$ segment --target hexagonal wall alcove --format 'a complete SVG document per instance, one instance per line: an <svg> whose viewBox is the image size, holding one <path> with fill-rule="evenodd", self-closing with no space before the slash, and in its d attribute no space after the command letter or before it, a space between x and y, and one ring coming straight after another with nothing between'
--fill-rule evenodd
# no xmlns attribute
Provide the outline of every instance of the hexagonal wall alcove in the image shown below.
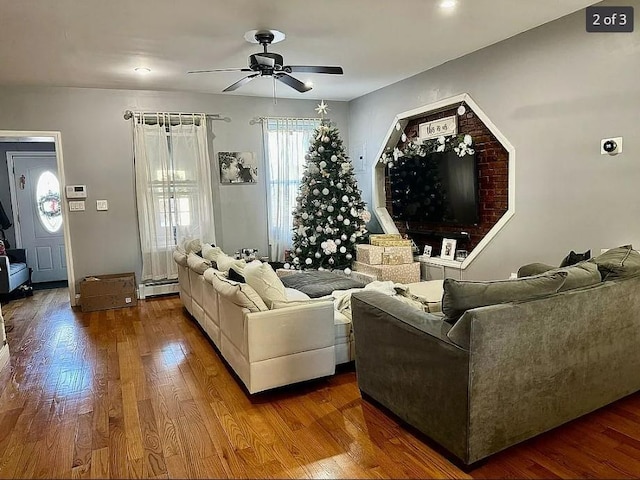
<svg viewBox="0 0 640 480"><path fill-rule="evenodd" d="M458 238L458 248L463 248L469 251L467 258L462 262L461 268L465 269L489 243L492 239L514 214L515 149L482 110L468 94L463 94L398 114L393 121L377 156L378 160L373 173L373 209L385 233L407 233L420 245L431 244L436 254L440 247L434 239L451 238ZM379 160L384 153L402 143L403 132L409 137L416 133L420 123L446 117L456 114L459 127L458 134L472 134L476 151L479 205L479 220L477 224L464 224L413 222L394 220L390 212L391 202L387 165ZM460 114L457 109L463 105L465 112Z"/></svg>

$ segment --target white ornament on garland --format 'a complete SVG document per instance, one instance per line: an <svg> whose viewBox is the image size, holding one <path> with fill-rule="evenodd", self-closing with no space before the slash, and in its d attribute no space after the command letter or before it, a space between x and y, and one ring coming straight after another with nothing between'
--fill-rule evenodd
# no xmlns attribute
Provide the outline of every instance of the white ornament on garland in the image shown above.
<svg viewBox="0 0 640 480"><path fill-rule="evenodd" d="M347 267L347 268L344 269L344 273L347 275L350 275L352 271L351 270L351 269Z"/></svg>

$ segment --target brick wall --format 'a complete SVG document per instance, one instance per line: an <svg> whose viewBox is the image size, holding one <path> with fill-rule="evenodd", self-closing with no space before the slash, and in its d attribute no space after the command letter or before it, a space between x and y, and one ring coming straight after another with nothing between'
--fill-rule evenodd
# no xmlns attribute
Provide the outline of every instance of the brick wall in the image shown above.
<svg viewBox="0 0 640 480"><path fill-rule="evenodd" d="M508 165L509 155L507 151L470 107L465 104L466 114L457 115L458 104L447 110L432 114L427 114L410 121L404 130L409 140L417 138L419 125L425 122L456 115L458 120L458 133L472 135L478 171L479 222L475 225L427 222L415 222L395 221L396 225L401 233L407 233L421 249L426 243L433 247L433 255L439 255L443 238L457 238L457 249L465 249L470 252L496 223L508 209ZM386 206L393 218L389 180L388 174L385 178ZM460 234L467 231L468 236Z"/></svg>

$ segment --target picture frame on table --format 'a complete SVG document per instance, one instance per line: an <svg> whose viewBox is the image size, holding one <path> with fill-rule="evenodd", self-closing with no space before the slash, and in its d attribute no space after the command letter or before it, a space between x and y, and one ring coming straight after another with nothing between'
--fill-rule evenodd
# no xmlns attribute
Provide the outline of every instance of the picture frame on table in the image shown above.
<svg viewBox="0 0 640 480"><path fill-rule="evenodd" d="M430 245L426 245L424 246L423 255L425 257L431 257L432 253L432 246Z"/></svg>
<svg viewBox="0 0 640 480"><path fill-rule="evenodd" d="M453 239L443 238L440 258L448 260L454 260L456 249L457 240Z"/></svg>

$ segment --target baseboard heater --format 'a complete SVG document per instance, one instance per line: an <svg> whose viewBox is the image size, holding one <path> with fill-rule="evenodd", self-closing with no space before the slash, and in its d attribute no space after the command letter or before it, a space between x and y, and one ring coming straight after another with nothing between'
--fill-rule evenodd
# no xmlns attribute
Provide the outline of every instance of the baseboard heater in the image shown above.
<svg viewBox="0 0 640 480"><path fill-rule="evenodd" d="M158 282L139 284L138 293L138 298L141 299L158 296L179 293L179 284L177 279L171 280Z"/></svg>

